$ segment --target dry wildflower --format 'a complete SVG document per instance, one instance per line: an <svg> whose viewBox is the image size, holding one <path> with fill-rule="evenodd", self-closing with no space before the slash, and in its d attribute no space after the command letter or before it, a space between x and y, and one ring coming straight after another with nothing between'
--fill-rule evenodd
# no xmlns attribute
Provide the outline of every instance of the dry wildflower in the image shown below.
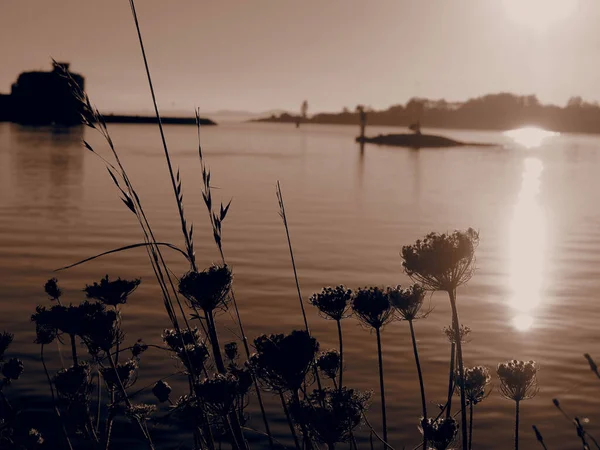
<svg viewBox="0 0 600 450"><path fill-rule="evenodd" d="M342 285L339 285L334 288L330 287L323 288L321 292L313 294L308 301L314 306L317 307L320 313L324 318L338 321L349 316L348 311L350 307L350 303L352 298L352 291L346 288Z"/></svg>
<svg viewBox="0 0 600 450"><path fill-rule="evenodd" d="M417 319L426 317L428 312L421 313L421 308L422 308L425 295L425 290L418 284L413 285L404 289L400 286L392 287L388 287L386 291L391 304L394 308L400 319L410 321Z"/></svg>
<svg viewBox="0 0 600 450"><path fill-rule="evenodd" d="M31 447L35 448L37 446L41 446L44 442L43 436L42 435L37 429L33 428L31 428L28 433L26 438L27 444L27 448L31 448Z"/></svg>
<svg viewBox="0 0 600 450"><path fill-rule="evenodd" d="M183 351L183 347L187 345L195 344L202 341L201 333L197 327L190 329L183 329L179 332L174 329L166 329L163 331L162 338L166 345L176 353L180 353Z"/></svg>
<svg viewBox="0 0 600 450"><path fill-rule="evenodd" d="M144 343L143 339L138 339L134 345L133 345L131 350L133 359L134 358L138 359L141 355L143 353L148 349L148 345Z"/></svg>
<svg viewBox="0 0 600 450"><path fill-rule="evenodd" d="M1 368L1 372L4 377L7 384L12 380L16 380L20 377L24 370L24 364L20 359L16 358L12 358L2 364Z"/></svg>
<svg viewBox="0 0 600 450"><path fill-rule="evenodd" d="M153 386L152 392L154 395L161 403L167 401L172 390L169 384L164 381L160 380Z"/></svg>
<svg viewBox="0 0 600 450"><path fill-rule="evenodd" d="M471 330L469 326L460 325L459 330L459 334L461 343L465 343L469 342ZM451 325L450 327L444 327L443 330L447 338L450 343L456 343L456 339L454 329Z"/></svg>
<svg viewBox="0 0 600 450"><path fill-rule="evenodd" d="M381 328L393 320L393 309L386 291L376 287L360 288L355 292L352 304L352 309L359 319L365 326L377 329Z"/></svg>
<svg viewBox="0 0 600 450"><path fill-rule="evenodd" d="M90 354L96 355L101 351L107 352L118 343L123 342L123 335L119 328L120 320L120 313L114 309L108 310L91 307L87 307L82 310L82 323L79 335L87 346ZM84 302L80 308L85 306L87 302Z"/></svg>
<svg viewBox="0 0 600 450"><path fill-rule="evenodd" d="M77 366L72 366L66 369L62 369L54 376L53 381L59 396L69 402L81 401L88 402L93 388L91 376L91 369L88 363L84 362L79 362Z"/></svg>
<svg viewBox="0 0 600 450"><path fill-rule="evenodd" d="M476 366L471 368L465 368L464 373L464 383L465 395L470 404L474 405L482 401L487 396L486 389L490 382L491 378L489 371L485 366ZM460 375L456 373L457 387L460 386Z"/></svg>
<svg viewBox="0 0 600 450"><path fill-rule="evenodd" d="M55 278L51 278L45 283L44 287L45 293L49 296L51 300L58 300L62 294L62 292L57 283L58 280Z"/></svg>
<svg viewBox="0 0 600 450"><path fill-rule="evenodd" d="M321 352L316 363L319 370L326 375L329 379L335 380L339 372L341 363L340 359L340 355L338 351L334 349L325 352Z"/></svg>
<svg viewBox="0 0 600 450"><path fill-rule="evenodd" d="M238 357L239 356L237 343L235 342L230 342L226 344L225 343L224 350L225 354L228 360L233 363Z"/></svg>
<svg viewBox="0 0 600 450"><path fill-rule="evenodd" d="M188 272L181 277L179 284L179 291L189 302L191 306L196 309L201 309L206 312L211 312L218 308L225 308L229 299L229 293L232 281L232 273L227 265L213 265L202 272L192 271Z"/></svg>
<svg viewBox="0 0 600 450"><path fill-rule="evenodd" d="M145 404L136 404L130 406L125 409L125 414L131 418L138 421L144 422L150 419L151 416L157 409L155 405Z"/></svg>
<svg viewBox="0 0 600 450"><path fill-rule="evenodd" d="M361 423L362 415L367 408L370 393L364 393L344 387L340 389L326 388L322 390L316 390L305 399L297 403L292 401L289 406L294 421L304 427L312 438L321 443L333 449L336 443L348 442L351 438L353 430Z"/></svg>
<svg viewBox="0 0 600 450"><path fill-rule="evenodd" d="M429 289L436 290L452 291L469 280L473 274L474 252L479 242L479 233L470 228L464 231L457 231L447 234L430 233L422 240L417 240L414 244L402 247L403 266L409 276Z"/></svg>
<svg viewBox="0 0 600 450"><path fill-rule="evenodd" d="M121 363L116 364L116 371L111 367L101 368L100 371L109 389L114 390L119 389L119 379L125 389L129 388L136 382L137 378L138 363L134 358Z"/></svg>
<svg viewBox="0 0 600 450"><path fill-rule="evenodd" d="M538 366L534 361L524 361L512 360L498 365L497 372L500 382L500 391L505 398L518 402L522 400L533 398L539 391L536 374L537 376Z"/></svg>
<svg viewBox="0 0 600 450"><path fill-rule="evenodd" d="M127 280L119 278L110 282L108 275L100 280L100 283L94 282L93 285L86 285L84 291L86 294L87 298L96 299L109 306L117 307L118 305L126 303L129 296L140 285L140 279Z"/></svg>
<svg viewBox="0 0 600 450"><path fill-rule="evenodd" d="M216 374L213 379L205 379L194 387L195 393L201 404L206 410L206 412L220 417L225 416L236 409L244 395L246 394L250 385L233 374Z"/></svg>
<svg viewBox="0 0 600 450"><path fill-rule="evenodd" d="M35 322L36 326L36 336L35 343L45 345L52 343L57 336L58 330L54 320L53 313L44 306L36 306L36 312L31 316L31 320Z"/></svg>
<svg viewBox="0 0 600 450"><path fill-rule="evenodd" d="M430 447L436 450L447 450L453 443L455 441L459 426L455 419L451 417L445 417L443 418L434 419L432 418L422 419L420 429L421 433L425 435Z"/></svg>
<svg viewBox="0 0 600 450"><path fill-rule="evenodd" d="M267 387L279 392L286 391L296 392L301 386L314 361L315 356L319 348L318 342L305 331L296 330L288 335L279 334L270 336L264 335L260 336L253 341L257 352L251 357L249 362L259 380Z"/></svg>

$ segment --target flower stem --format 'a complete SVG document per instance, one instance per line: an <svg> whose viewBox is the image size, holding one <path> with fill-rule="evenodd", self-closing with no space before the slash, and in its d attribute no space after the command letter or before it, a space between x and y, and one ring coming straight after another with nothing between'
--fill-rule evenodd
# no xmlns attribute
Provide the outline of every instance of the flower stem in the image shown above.
<svg viewBox="0 0 600 450"><path fill-rule="evenodd" d="M515 424L515 450L518 450L519 446L519 428L520 410L520 406L519 408L520 402L516 400Z"/></svg>
<svg viewBox="0 0 600 450"><path fill-rule="evenodd" d="M472 446L473 428L473 405L471 402L469 405L470 412L469 410L469 450L472 450Z"/></svg>
<svg viewBox="0 0 600 450"><path fill-rule="evenodd" d="M279 392L280 398L285 415L287 419L291 434L292 434L294 441L296 450L301 450L300 444L291 419L288 408L287 407L285 399L282 392Z"/></svg>
<svg viewBox="0 0 600 450"><path fill-rule="evenodd" d="M381 339L380 328L376 328L376 332L378 352L379 375L380 381L380 391L381 399L382 417L383 435L383 439L386 443L388 442L387 433L386 402L385 404L384 374L383 369L382 352Z"/></svg>
<svg viewBox="0 0 600 450"><path fill-rule="evenodd" d="M456 295L455 290L448 291L452 309L452 317L458 361L460 387L461 411L462 446L463 450L468 450L467 416L464 383L464 370L462 348L459 319L456 304Z"/></svg>
<svg viewBox="0 0 600 450"><path fill-rule="evenodd" d="M44 353L44 344L41 344L41 355L40 353L41 360L48 383L50 387L52 400L55 412L59 420L67 445L70 450L73 450L73 448L66 430L63 419L58 408L56 403L56 399L52 382L45 362Z"/></svg>
<svg viewBox="0 0 600 450"><path fill-rule="evenodd" d="M341 321L337 320L338 335L339 341L340 364L339 372L339 388L341 392L341 390L343 386L343 371L344 367L343 362L343 338L342 334Z"/></svg>
<svg viewBox="0 0 600 450"><path fill-rule="evenodd" d="M452 342L451 346L450 369L449 374L448 395L446 407L446 418L451 417L452 397L453 397L454 385L455 359L456 361L456 347L454 342Z"/></svg>
<svg viewBox="0 0 600 450"><path fill-rule="evenodd" d="M420 389L422 405L422 410L423 418L424 422L427 418L426 399L422 372L419 358L417 345L414 330L413 321L409 319L409 326L411 334L412 341L415 360L418 374ZM423 433L423 448L427 450L427 440L426 433Z"/></svg>
<svg viewBox="0 0 600 450"><path fill-rule="evenodd" d="M72 354L73 364L74 366L78 366L77 350L76 347L75 335L71 334L70 337Z"/></svg>

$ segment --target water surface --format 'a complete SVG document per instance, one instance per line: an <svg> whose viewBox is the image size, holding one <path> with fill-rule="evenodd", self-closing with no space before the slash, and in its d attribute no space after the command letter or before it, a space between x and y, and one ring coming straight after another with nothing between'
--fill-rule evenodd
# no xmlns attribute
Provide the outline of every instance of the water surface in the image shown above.
<svg viewBox="0 0 600 450"><path fill-rule="evenodd" d="M340 126L293 126L269 124L227 124L202 130L204 150L219 197L234 200L223 231L225 255L234 268L236 293L248 337L302 327L302 321L284 231L278 212L274 183L282 184L301 286L305 297L324 286L343 283L351 287L408 283L401 269L400 248L429 232L474 227L480 231L476 276L458 294L461 321L472 328L472 338L464 350L467 365L488 365L494 373L497 363L513 358L539 361L540 394L522 406L523 449L535 447L530 425L536 424L556 449L580 448L574 430L552 407L551 399L558 396L569 413L589 418L589 431L599 433L599 387L582 355L586 351L600 358L597 295L600 285L599 137L580 135L552 136L531 149L516 145L510 137L494 132L444 131L448 137L473 142L497 142L499 147L413 150L366 145L363 151L354 142L355 128ZM25 357L26 375L9 394L26 396L28 405L36 405L47 395L30 317L37 303L47 303L42 287L56 268L113 248L143 241L135 217L123 206L100 159L79 145L85 137L104 155L108 155L98 136L88 129L59 130L26 128L0 123L0 326L17 334L12 350ZM114 125L109 128L158 239L183 246L176 210L157 131L153 125ZM106 275L142 278L142 284L123 311L128 342L141 338L156 344L168 321L144 250L134 250L100 259L58 274L67 300L81 302L83 286ZM418 443L419 393L407 323L393 323L382 332L391 441L396 448L411 448ZM200 195L200 177L194 126L166 126L172 156L182 173L186 213L195 224L195 243L199 263L204 266L219 260ZM416 324L430 411L445 401L449 345L441 330L451 322L447 296L438 292L431 297L432 315ZM369 419L380 430L375 336L352 320L344 321L348 385L375 391ZM477 408L474 441L483 448L503 449L511 447L514 404L500 397L497 390ZM149 351L143 358L139 386L175 371L174 362ZM323 349L337 346L335 323L323 320L307 305L310 324ZM277 436L284 437L287 431L274 398L267 394L268 410ZM187 266L177 254L166 253L174 273L183 273ZM224 340L230 338L233 324L227 313L220 318ZM54 346L47 350L53 371L61 366ZM369 134L395 132L389 128L371 128ZM262 427L253 403L252 425ZM183 395L185 385L172 382ZM361 438L369 438L364 426Z"/></svg>

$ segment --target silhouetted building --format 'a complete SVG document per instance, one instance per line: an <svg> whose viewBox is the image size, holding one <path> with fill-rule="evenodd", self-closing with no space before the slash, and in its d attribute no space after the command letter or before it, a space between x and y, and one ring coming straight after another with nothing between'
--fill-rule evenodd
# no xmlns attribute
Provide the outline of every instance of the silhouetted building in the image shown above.
<svg viewBox="0 0 600 450"><path fill-rule="evenodd" d="M38 71L21 73L12 87L10 95L0 95L0 120L33 125L43 125L52 124L69 125L80 124L82 108L79 102L73 95L67 79L56 69L49 72ZM84 78L80 75L71 73L72 79L84 90ZM68 70L69 63L57 63Z"/></svg>

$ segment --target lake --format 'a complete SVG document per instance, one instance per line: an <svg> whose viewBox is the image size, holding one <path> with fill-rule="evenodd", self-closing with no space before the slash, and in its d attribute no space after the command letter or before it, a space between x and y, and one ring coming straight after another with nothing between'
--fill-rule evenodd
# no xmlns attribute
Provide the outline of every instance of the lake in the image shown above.
<svg viewBox="0 0 600 450"><path fill-rule="evenodd" d="M471 341L464 346L466 366L485 365L492 371L494 392L475 409L474 440L476 448L503 449L512 447L514 403L499 396L495 365L509 359L535 360L540 364L538 396L521 404L522 449L536 447L531 425L537 425L551 448L580 449L575 430L552 405L552 398L559 398L567 413L589 419L588 431L600 434L600 386L582 355L587 352L600 359L600 208L600 136L564 135L548 137L537 147L520 146L510 137L498 132L437 131L460 141L499 143L491 148L469 147L415 150L366 145L362 151L354 141L358 127L312 125L228 124L202 129L203 148L218 199L233 201L223 229L224 254L234 270L236 296L249 339L263 333L286 332L303 327L286 238L275 194L276 180L281 182L303 298L327 285L345 284L349 287L408 284L399 253L402 247L432 231L444 232L471 226L480 231L476 276L457 292L461 322L472 328ZM10 353L24 358L26 374L6 392L13 403L35 409L47 404L48 395L30 316L37 304L49 304L42 286L49 277L58 276L67 303L85 299L81 289L104 276L141 277L143 282L122 311L128 344L142 337L147 343L161 343L160 334L169 324L145 250L138 249L107 256L59 273L52 271L98 253L144 240L134 216L125 208L101 161L79 144L84 137L102 154L109 153L94 130L79 128L69 130L35 129L0 122L0 327L16 334ZM158 239L184 247L179 221L156 126L114 124L109 129ZM389 429L392 446L411 449L421 441L417 426L422 411L408 325L397 321L383 330L383 342ZM194 222L197 259L203 268L219 260L202 199L195 126L170 125L165 130L173 161L181 170L187 219ZM428 318L415 322L430 411L445 400L450 345L441 329L451 323L448 296L435 292L428 300L434 309ZM374 391L368 420L381 431L375 336L350 318L344 322L346 382L349 386ZM175 362L150 349L142 358L138 387L176 371ZM311 305L306 305L310 327L324 349L338 346L335 323L321 319ZM277 437L285 441L287 427L275 398L267 392L267 411ZM181 274L188 269L181 255L165 252L173 273ZM217 319L226 343L235 327L228 313ZM46 349L52 371L62 367L56 345ZM254 400L250 409L252 427L263 428ZM185 393L185 379L170 380L177 396ZM395 132L390 128L368 127L368 134ZM368 428L363 426L358 437L368 440ZM150 393L141 399L154 402Z"/></svg>

